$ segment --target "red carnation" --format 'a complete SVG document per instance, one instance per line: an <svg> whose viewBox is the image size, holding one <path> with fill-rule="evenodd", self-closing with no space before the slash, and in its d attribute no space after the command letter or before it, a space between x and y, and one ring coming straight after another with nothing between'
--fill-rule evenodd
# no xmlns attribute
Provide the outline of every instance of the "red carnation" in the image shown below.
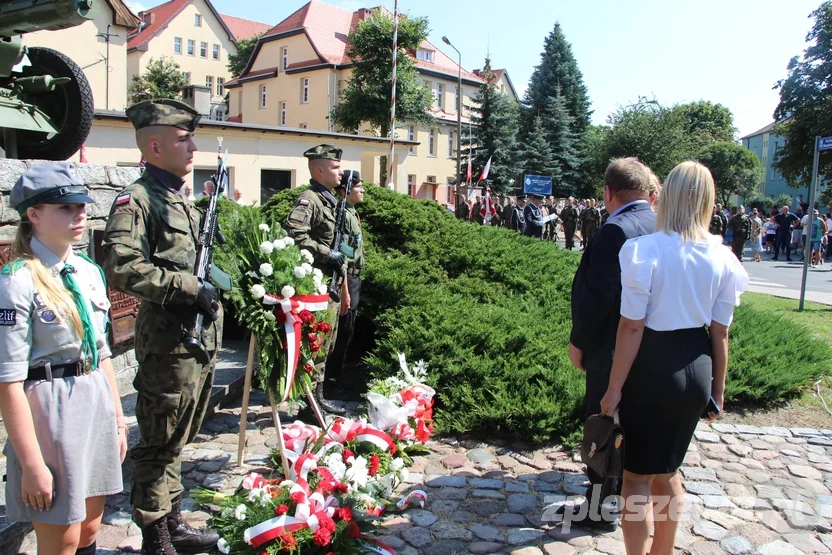
<svg viewBox="0 0 832 555"><path fill-rule="evenodd" d="M331 538L331 533L323 528L318 528L313 535L313 539L315 544L322 547L330 544Z"/></svg>
<svg viewBox="0 0 832 555"><path fill-rule="evenodd" d="M303 309L298 315L299 318L303 323L308 325L314 323L315 317L313 313L306 309Z"/></svg>
<svg viewBox="0 0 832 555"><path fill-rule="evenodd" d="M353 517L352 511L350 507L342 507L337 509L336 509L335 513L338 518L344 521L351 521Z"/></svg>
<svg viewBox="0 0 832 555"><path fill-rule="evenodd" d="M304 366L304 370L305 372L310 374L314 372L315 370L315 366L310 363L306 363Z"/></svg>
<svg viewBox="0 0 832 555"><path fill-rule="evenodd" d="M335 484L333 488L333 491L342 493L346 493L349 489L347 484L342 482L338 482L340 483Z"/></svg>
<svg viewBox="0 0 832 555"><path fill-rule="evenodd" d="M358 525L355 521L351 521L348 525L346 530L348 538L357 538L360 534L360 529Z"/></svg>
<svg viewBox="0 0 832 555"><path fill-rule="evenodd" d="M380 466L380 458L376 453L370 457L369 474L372 477L374 477L378 471Z"/></svg>
<svg viewBox="0 0 832 555"><path fill-rule="evenodd" d="M288 533L281 533L278 535L278 539L280 542L280 546L281 550L285 550L289 551L293 550L297 547L297 543L295 537ZM263 554L268 555L265 551Z"/></svg>
<svg viewBox="0 0 832 555"><path fill-rule="evenodd" d="M310 344L310 348L313 353L321 350L323 344L319 341Z"/></svg>
<svg viewBox="0 0 832 555"><path fill-rule="evenodd" d="M319 522L320 528L324 529L331 533L336 530L336 525L333 519L326 516L321 516Z"/></svg>
<svg viewBox="0 0 832 555"><path fill-rule="evenodd" d="M304 502L305 500L305 494L302 492L298 491L291 494L291 498L292 502L297 503L299 504Z"/></svg>
<svg viewBox="0 0 832 555"><path fill-rule="evenodd" d="M318 338L317 334L313 333L309 333L308 335L307 333L307 339L310 343L314 343L318 341Z"/></svg>
<svg viewBox="0 0 832 555"><path fill-rule="evenodd" d="M325 334L327 334L331 332L331 325L325 322L320 322L317 327L319 331Z"/></svg>
<svg viewBox="0 0 832 555"><path fill-rule="evenodd" d="M278 517L279 516L286 514L289 510L287 505L283 504L281 504L275 509L275 513Z"/></svg>
<svg viewBox="0 0 832 555"><path fill-rule="evenodd" d="M343 454L343 458L345 463L349 461L347 460L354 457L354 453L350 450L348 449L344 449Z"/></svg>

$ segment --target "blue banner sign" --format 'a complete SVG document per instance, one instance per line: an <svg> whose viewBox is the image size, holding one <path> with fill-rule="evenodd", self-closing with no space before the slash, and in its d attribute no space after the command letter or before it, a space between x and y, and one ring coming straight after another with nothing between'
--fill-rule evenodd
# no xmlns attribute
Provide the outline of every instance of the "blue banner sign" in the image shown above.
<svg viewBox="0 0 832 555"><path fill-rule="evenodd" d="M832 137L823 137L819 138L817 148L819 151L828 150L832 149Z"/></svg>
<svg viewBox="0 0 832 555"><path fill-rule="evenodd" d="M524 177L524 194L532 194L546 196L552 195L552 176L545 176L526 174Z"/></svg>

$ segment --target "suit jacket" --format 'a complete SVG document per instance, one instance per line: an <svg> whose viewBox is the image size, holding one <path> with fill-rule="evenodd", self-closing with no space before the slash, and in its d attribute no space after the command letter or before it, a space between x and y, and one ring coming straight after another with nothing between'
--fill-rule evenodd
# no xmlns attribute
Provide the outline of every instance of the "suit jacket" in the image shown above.
<svg viewBox="0 0 832 555"><path fill-rule="evenodd" d="M600 228L584 251L580 264L573 281L572 292L572 328L570 342L587 354L598 354L611 360L620 318L621 290L621 270L618 255L626 240L654 232L656 217L649 204L645 202L629 206L608 220Z"/></svg>

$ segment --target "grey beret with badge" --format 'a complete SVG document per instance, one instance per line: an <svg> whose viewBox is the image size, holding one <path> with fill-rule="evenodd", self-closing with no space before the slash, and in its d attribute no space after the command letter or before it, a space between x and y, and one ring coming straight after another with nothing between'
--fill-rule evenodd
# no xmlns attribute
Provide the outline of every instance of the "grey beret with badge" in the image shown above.
<svg viewBox="0 0 832 555"><path fill-rule="evenodd" d="M172 99L155 99L141 102L127 108L126 115L136 130L151 126L169 126L178 128L193 133L202 116L192 107L180 101Z"/></svg>
<svg viewBox="0 0 832 555"><path fill-rule="evenodd" d="M310 160L319 160L317 159L340 161L343 153L343 150L327 144L321 144L306 150L303 154L303 156Z"/></svg>
<svg viewBox="0 0 832 555"><path fill-rule="evenodd" d="M83 178L73 162L50 162L33 167L20 176L10 192L9 203L12 209L16 210L22 216L28 208L43 204L86 204L95 203L84 184Z"/></svg>

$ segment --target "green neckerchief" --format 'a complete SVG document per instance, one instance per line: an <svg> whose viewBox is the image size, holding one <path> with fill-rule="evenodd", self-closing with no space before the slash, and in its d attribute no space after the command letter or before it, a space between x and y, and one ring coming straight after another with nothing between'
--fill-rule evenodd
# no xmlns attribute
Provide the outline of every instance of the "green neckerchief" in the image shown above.
<svg viewBox="0 0 832 555"><path fill-rule="evenodd" d="M94 329L91 318L89 305L82 292L75 278L76 271L74 267L66 263L60 273L65 286L71 292L81 320L84 334L81 347L83 351L91 362L91 368L94 369L98 368L99 359L97 346Z"/></svg>

